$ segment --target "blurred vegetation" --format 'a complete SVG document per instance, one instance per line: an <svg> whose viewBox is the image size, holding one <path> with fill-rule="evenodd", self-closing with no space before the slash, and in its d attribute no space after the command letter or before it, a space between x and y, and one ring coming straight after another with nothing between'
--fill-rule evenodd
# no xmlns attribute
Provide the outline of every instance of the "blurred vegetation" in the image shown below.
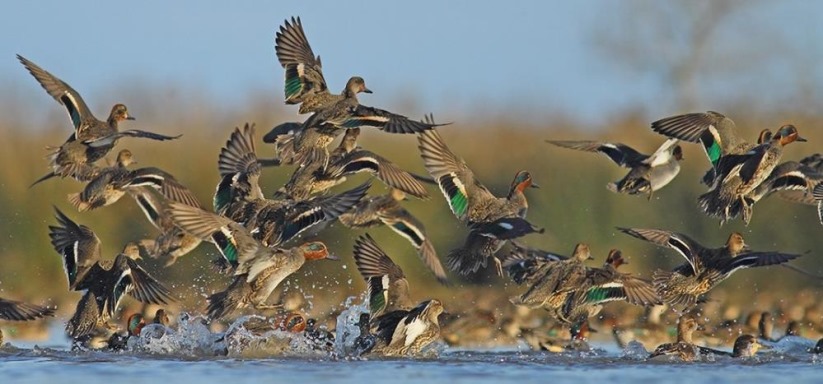
<svg viewBox="0 0 823 384"><path fill-rule="evenodd" d="M584 126L567 117L548 118L542 124L524 123L517 115L489 116L479 113L440 130L453 151L463 157L483 183L496 194L504 196L514 174L521 169L530 170L541 189L528 189L530 221L547 229L545 234L525 237L526 244L568 254L576 242L590 243L599 266L610 248L621 248L631 261L626 270L649 277L654 268L670 268L684 261L675 253L617 233L614 226L654 227L684 232L711 247L722 245L731 231L741 231L753 249L810 253L793 263L813 273L823 274L818 255L823 247L817 237L823 232L814 207L797 205L771 198L757 204L751 226L745 228L739 220L718 228L718 221L699 213L695 199L704 189L697 181L709 164L696 144L684 143L685 159L680 176L650 199L614 194L605 189L607 183L620 178L626 173L603 156L554 147L543 141L549 139L620 141L649 154L665 139L648 129L649 122L636 111L628 111L625 115L612 117L608 126ZM47 226L55 223L52 204L67 213L70 218L93 229L103 242L104 257L113 257L127 241L156 236L156 232L128 196L112 206L81 214L68 205L65 195L83 188L77 181L54 179L30 189L29 184L48 171L45 146L61 144L69 134L70 125L63 110L31 83L29 89L2 103L0 129L4 149L0 154L0 232L5 236L0 246L0 296L58 305L62 319L70 315L80 294L68 291L60 257L50 246ZM168 143L124 138L109 157L111 162L118 149L130 148L141 166L157 166L167 171L191 188L208 208L217 180L216 157L233 129L247 121L257 123L258 157L268 157L274 152L259 140L273 125L298 117L272 93L254 92L245 107L232 109L191 89L145 85L117 93L128 106L137 119L122 126L184 136ZM337 224L318 234L342 260L310 263L283 285L288 289L300 288L313 304L307 311L324 312L366 289L350 255L353 241L363 231L351 231ZM478 281L470 282L455 276L451 286L439 286L418 260L411 244L385 227L368 230L381 246L403 267L410 280L414 298L439 297L449 305L463 299L465 293L480 289L506 297L523 289L495 277L491 268ZM201 311L205 306L205 295L226 286L228 279L211 270L209 261L217 254L212 245L206 243L167 269L162 266L165 260L146 260L149 270L173 289L185 310ZM810 142L788 146L785 159L798 159L816 151L823 136L815 126L823 117L789 110L758 114L740 107L721 111L736 120L742 135L753 141L761 128L774 128L787 121L793 122ZM820 291L818 282L780 267L739 273L721 286L727 299L748 304L756 290L785 293L805 287ZM430 201L410 200L405 206L423 222L441 257L462 243L468 231L453 217L439 191L432 185ZM367 127L359 144L387 157L409 170L425 174L414 135L388 135ZM265 193L272 193L291 175L292 167L266 168L261 183ZM337 188L338 192L361 183L366 176L356 176ZM98 117L104 118L109 105L91 104ZM434 111L439 122L453 119L447 111ZM375 181L372 193L385 193L386 187Z"/></svg>

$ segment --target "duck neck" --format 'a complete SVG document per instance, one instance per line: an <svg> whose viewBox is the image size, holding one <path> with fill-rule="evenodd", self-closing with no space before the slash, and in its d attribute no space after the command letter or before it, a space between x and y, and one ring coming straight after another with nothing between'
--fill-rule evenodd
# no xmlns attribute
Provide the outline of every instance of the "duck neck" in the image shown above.
<svg viewBox="0 0 823 384"><path fill-rule="evenodd" d="M679 343L684 343L693 344L692 337L692 332L689 330L683 330L680 332L678 332L677 341Z"/></svg>

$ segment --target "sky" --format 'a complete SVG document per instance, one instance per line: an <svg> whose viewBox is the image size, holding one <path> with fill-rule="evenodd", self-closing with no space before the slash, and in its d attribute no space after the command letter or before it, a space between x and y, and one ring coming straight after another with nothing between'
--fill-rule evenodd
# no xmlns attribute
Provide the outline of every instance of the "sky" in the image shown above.
<svg viewBox="0 0 823 384"><path fill-rule="evenodd" d="M51 1L13 2L0 16L0 84L28 103L49 100L14 57L19 53L71 84L100 115L105 115L121 87L137 82L160 89L171 86L203 94L228 105L244 104L255 90L282 92L282 71L273 52L274 34L285 18L300 15L314 51L323 58L324 73L331 90L340 90L351 75L361 75L375 94L362 97L361 102L389 109L412 105L404 114L432 112L437 116L444 112L500 114L514 113L534 122L557 111L595 125L628 108L638 108L653 118L681 112L667 98L670 86L655 70L629 71L595 44L600 26L617 26L610 34L648 23L645 13L624 10L629 3L615 0L565 1L425 1L399 2L377 1L158 1ZM742 63L726 79L704 78L707 103L700 108L711 109L710 102L763 92L766 102L788 102L801 77L811 84L823 84L821 70L817 69L821 54L823 2L792 0L759 3L723 28L716 44L748 47L759 53L758 62ZM757 64L790 49L792 59L766 66ZM773 40L762 36L780 35Z"/></svg>

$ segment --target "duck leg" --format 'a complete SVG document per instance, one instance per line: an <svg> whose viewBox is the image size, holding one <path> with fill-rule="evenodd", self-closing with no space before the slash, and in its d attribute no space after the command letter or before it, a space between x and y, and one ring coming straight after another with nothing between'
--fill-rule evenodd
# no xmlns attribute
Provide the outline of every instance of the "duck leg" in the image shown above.
<svg viewBox="0 0 823 384"><path fill-rule="evenodd" d="M491 256L494 261L496 269L498 276L502 278L504 276L503 274L502 263L500 259L495 256Z"/></svg>

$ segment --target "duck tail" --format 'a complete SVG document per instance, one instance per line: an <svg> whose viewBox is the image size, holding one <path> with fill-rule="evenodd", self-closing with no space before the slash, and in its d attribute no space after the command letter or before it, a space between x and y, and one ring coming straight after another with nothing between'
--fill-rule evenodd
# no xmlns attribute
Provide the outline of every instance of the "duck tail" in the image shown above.
<svg viewBox="0 0 823 384"><path fill-rule="evenodd" d="M447 257L446 263L448 268L453 271L465 276L476 272L480 269L486 267L487 263L487 255L477 251L468 246L464 246L450 251Z"/></svg>
<svg viewBox="0 0 823 384"><path fill-rule="evenodd" d="M30 184L29 188L31 188L40 183L47 180L57 176L57 174L53 172L49 172L49 173L41 177L35 181L31 184Z"/></svg>
<svg viewBox="0 0 823 384"><path fill-rule="evenodd" d="M716 188L699 196L698 201L699 206L707 215L718 218L724 221L734 217L730 214L732 211L732 206L734 203L734 196L727 192L723 192L721 188Z"/></svg>
<svg viewBox="0 0 823 384"><path fill-rule="evenodd" d="M251 292L251 287L246 281L246 274L235 277L234 281L226 290L212 294L207 299L208 303L207 312L208 317L212 319L219 319L224 317L233 311L239 308L244 297L247 297Z"/></svg>

